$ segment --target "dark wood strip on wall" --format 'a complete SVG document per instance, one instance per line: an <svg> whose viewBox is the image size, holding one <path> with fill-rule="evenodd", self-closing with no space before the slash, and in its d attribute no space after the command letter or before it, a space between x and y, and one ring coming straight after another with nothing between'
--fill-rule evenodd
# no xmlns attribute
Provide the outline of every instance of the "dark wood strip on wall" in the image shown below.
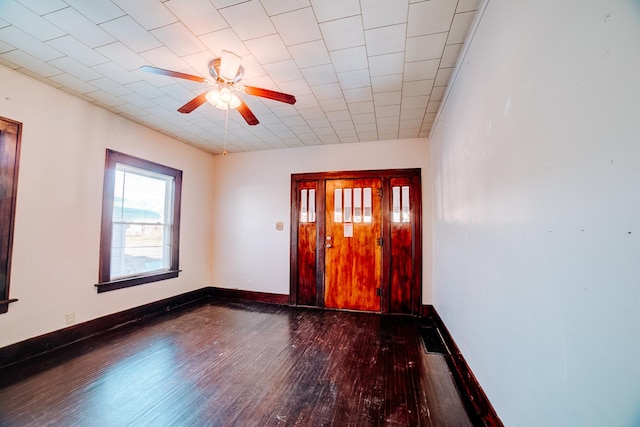
<svg viewBox="0 0 640 427"><path fill-rule="evenodd" d="M424 317L431 319L435 325L439 330L448 350L446 358L452 373L474 425L492 427L502 427L503 424L477 380L455 342L436 310L432 305L423 305L421 311Z"/></svg>

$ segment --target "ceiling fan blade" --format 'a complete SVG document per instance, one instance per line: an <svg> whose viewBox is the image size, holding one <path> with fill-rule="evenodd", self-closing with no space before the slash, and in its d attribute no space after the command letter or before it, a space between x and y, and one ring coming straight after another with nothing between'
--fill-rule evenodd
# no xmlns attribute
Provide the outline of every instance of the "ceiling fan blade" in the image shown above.
<svg viewBox="0 0 640 427"><path fill-rule="evenodd" d="M260 88L248 86L245 86L243 91L247 94L257 96L291 104L295 104L296 100L295 96L283 93Z"/></svg>
<svg viewBox="0 0 640 427"><path fill-rule="evenodd" d="M239 107L236 107L238 111L249 125L255 125L259 124L259 121L246 104L242 101Z"/></svg>
<svg viewBox="0 0 640 427"><path fill-rule="evenodd" d="M181 107L177 110L181 113L190 113L198 107L205 103L207 101L206 97L208 93L208 91L197 96Z"/></svg>
<svg viewBox="0 0 640 427"><path fill-rule="evenodd" d="M208 81L202 77L174 71L164 69L145 65L140 67L140 70L151 73L167 76L179 78L203 83Z"/></svg>

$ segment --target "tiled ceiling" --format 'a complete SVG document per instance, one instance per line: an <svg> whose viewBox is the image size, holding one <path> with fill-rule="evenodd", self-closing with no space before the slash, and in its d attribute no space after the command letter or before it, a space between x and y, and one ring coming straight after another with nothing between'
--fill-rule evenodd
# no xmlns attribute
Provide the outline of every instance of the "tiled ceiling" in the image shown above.
<svg viewBox="0 0 640 427"><path fill-rule="evenodd" d="M0 63L120 115L212 153L251 151L287 147L427 137L481 0L57 0L0 0ZM238 83L293 94L297 100L295 106L241 93L241 97L261 123L249 127L237 111L226 112L206 103L187 115L176 110L196 96L209 89L208 84L142 72L139 67L148 65L209 78L208 65L225 50L241 55L245 77Z"/></svg>

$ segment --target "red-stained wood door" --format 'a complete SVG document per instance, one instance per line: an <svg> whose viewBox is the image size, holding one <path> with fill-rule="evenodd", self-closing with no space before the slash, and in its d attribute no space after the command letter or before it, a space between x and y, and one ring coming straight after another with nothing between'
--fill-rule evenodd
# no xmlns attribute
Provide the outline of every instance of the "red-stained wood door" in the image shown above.
<svg viewBox="0 0 640 427"><path fill-rule="evenodd" d="M377 178L365 179L341 179L327 180L325 186L325 231L324 242L325 248L324 297L325 307L366 311L380 311L380 291L382 275L382 249L381 180Z"/></svg>

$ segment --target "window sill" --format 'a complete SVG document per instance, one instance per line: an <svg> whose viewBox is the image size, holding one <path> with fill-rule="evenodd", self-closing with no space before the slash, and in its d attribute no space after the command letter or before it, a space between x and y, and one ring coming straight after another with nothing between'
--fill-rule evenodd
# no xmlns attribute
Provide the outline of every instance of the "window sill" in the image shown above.
<svg viewBox="0 0 640 427"><path fill-rule="evenodd" d="M8 310L9 304L15 302L19 300L17 299L10 299L6 300L0 300L0 314L2 314L8 312Z"/></svg>
<svg viewBox="0 0 640 427"><path fill-rule="evenodd" d="M129 277L106 282L103 282L95 284L98 293L101 293L124 288L173 278L178 277L181 270L170 270L168 271L164 271L142 276Z"/></svg>

